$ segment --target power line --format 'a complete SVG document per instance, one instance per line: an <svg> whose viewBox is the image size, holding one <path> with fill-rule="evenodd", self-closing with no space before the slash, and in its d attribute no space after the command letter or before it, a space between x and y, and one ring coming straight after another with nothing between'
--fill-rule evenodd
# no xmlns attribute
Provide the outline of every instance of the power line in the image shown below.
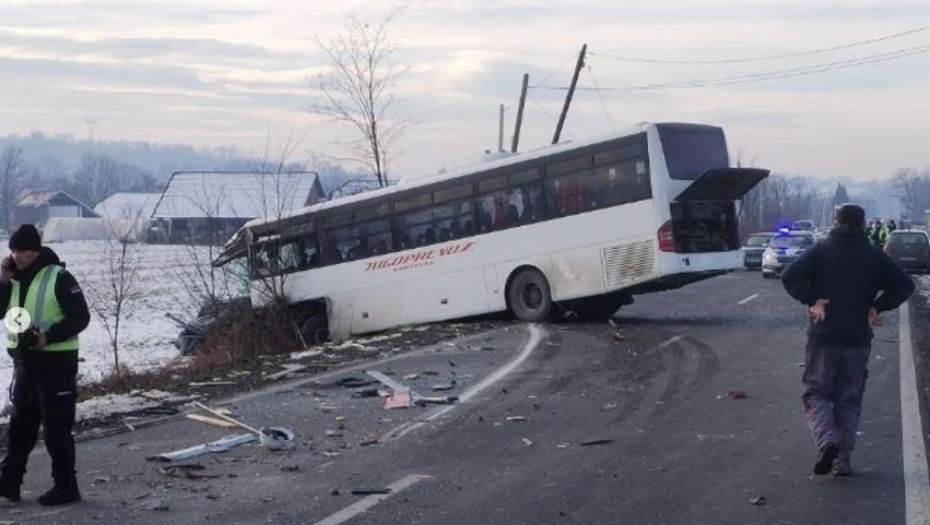
<svg viewBox="0 0 930 525"><path fill-rule="evenodd" d="M544 84L547 79L551 78L555 74L564 68L568 64L576 59L578 54L576 52L564 62L560 65L550 71L547 75L543 77L544 78L537 83Z"/></svg>
<svg viewBox="0 0 930 525"><path fill-rule="evenodd" d="M557 124L557 119L528 91L527 96L530 100L534 102L552 122ZM568 134L574 139L578 138L566 128L563 130Z"/></svg>
<svg viewBox="0 0 930 525"><path fill-rule="evenodd" d="M591 78L592 82L600 100L601 104L609 123L614 131L617 129L615 124L608 109L602 93L598 86L597 82L592 69L589 64L586 64L586 68Z"/></svg>
<svg viewBox="0 0 930 525"><path fill-rule="evenodd" d="M834 46L789 53L755 57L732 58L713 60L669 60L633 57L611 55L592 52L591 55L607 59L620 61L670 65L701 65L726 64L768 61L799 57L826 53L868 45L898 38L930 30L930 26L924 26L902 32Z"/></svg>
<svg viewBox="0 0 930 525"><path fill-rule="evenodd" d="M885 62L922 54L930 52L930 45L926 45L846 60L830 62L795 68L713 79L651 84L635 86L609 87L598 88L602 91L633 91L706 87L730 85L793 77L797 77ZM560 86L532 86L533 89L539 89L563 91L569 88ZM578 90L591 90L592 88L579 87Z"/></svg>

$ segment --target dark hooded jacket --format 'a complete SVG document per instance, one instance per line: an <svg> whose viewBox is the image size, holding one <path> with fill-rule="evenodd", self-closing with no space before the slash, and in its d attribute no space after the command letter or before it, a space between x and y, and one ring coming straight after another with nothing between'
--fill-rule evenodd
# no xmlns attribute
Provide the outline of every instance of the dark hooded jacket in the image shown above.
<svg viewBox="0 0 930 525"><path fill-rule="evenodd" d="M71 273L64 271L58 277L55 289L56 296L65 315L65 320L49 328L45 335L49 344L61 342L77 335L89 325L90 315L81 287ZM26 295L33 280L41 269L51 265L65 266L56 253L47 247L43 247L38 258L27 269L15 271L14 278L20 282L20 297L15 299L17 305L22 307L25 303ZM25 348L23 338L20 338L20 346L16 349L7 350L14 359L30 356L52 357L51 354L62 354L62 352L40 352L30 351ZM12 284L0 284L0 302L5 314L12 292ZM75 352L66 352L73 355Z"/></svg>
<svg viewBox="0 0 930 525"><path fill-rule="evenodd" d="M833 230L827 237L805 252L784 270L781 282L792 297L810 307L819 299L828 299L824 323L811 323L808 333L810 338L826 344L871 345L872 332L868 319L869 310L874 307L879 313L895 309L908 299L915 289L912 279L882 250L871 245L865 230L841 227Z"/></svg>

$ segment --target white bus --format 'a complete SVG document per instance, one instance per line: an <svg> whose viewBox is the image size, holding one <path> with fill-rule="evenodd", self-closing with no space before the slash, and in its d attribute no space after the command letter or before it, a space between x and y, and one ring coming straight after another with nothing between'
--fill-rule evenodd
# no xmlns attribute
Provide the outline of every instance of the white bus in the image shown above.
<svg viewBox="0 0 930 525"><path fill-rule="evenodd" d="M723 129L697 124L639 124L631 131L581 143L564 143L434 177L405 180L395 186L323 203L272 219L251 221L231 240L217 264L247 256L252 278L252 305L265 304L272 288L298 309L303 335L308 342L384 330L392 327L446 320L509 310L521 321L542 321L561 308L605 317L633 300L631 295L671 289L743 267L735 201L768 175L767 170L731 168Z"/></svg>

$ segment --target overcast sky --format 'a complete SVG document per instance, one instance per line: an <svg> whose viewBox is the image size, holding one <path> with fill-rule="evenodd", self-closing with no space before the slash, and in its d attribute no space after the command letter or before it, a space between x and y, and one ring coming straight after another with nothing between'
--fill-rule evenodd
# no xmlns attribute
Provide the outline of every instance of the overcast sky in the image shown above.
<svg viewBox="0 0 930 525"><path fill-rule="evenodd" d="M416 123L404 137L394 167L397 174L418 175L469 162L496 145L498 104L507 103L507 138L509 142L522 74L529 71L533 84L555 70L546 85L566 86L574 57L584 42L592 52L580 85L612 90L579 92L567 123L566 139L582 139L645 121L690 121L722 125L727 130L732 152L761 167L825 177L887 178L900 166L930 166L930 53L865 66L759 82L697 88L628 90L634 86L714 80L887 55L896 51L930 46L930 30L838 51L774 60L682 65L622 61L611 56L692 61L761 57L836 46L930 25L930 2L923 0L632 0L446 0L295 2L291 0L0 0L0 135L38 130L86 137L93 130L97 138L238 147L249 152L260 152L269 136L279 143L292 134L302 139L302 152L326 151L346 132L304 110L316 95L308 84L325 63L312 36L333 34L350 13L374 20L400 6L406 6L390 28L402 51L395 58L411 72L396 88L399 110ZM549 142L563 92L537 89L528 103L522 144L526 150Z"/></svg>

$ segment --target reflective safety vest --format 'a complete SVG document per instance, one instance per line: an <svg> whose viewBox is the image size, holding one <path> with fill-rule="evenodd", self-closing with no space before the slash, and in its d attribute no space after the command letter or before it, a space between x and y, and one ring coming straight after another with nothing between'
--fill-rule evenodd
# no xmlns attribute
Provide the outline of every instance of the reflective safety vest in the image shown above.
<svg viewBox="0 0 930 525"><path fill-rule="evenodd" d="M58 277L64 269L57 265L47 265L38 272L32 281L26 295L26 300L23 308L30 314L33 327L37 327L45 334L52 326L65 320L65 316L55 293ZM79 347L79 338L75 336L64 341L46 345L42 351L77 351ZM11 281L12 289L9 303L6 310L19 306L20 290L20 282L15 279ZM20 336L8 330L7 347L11 349L17 348Z"/></svg>

